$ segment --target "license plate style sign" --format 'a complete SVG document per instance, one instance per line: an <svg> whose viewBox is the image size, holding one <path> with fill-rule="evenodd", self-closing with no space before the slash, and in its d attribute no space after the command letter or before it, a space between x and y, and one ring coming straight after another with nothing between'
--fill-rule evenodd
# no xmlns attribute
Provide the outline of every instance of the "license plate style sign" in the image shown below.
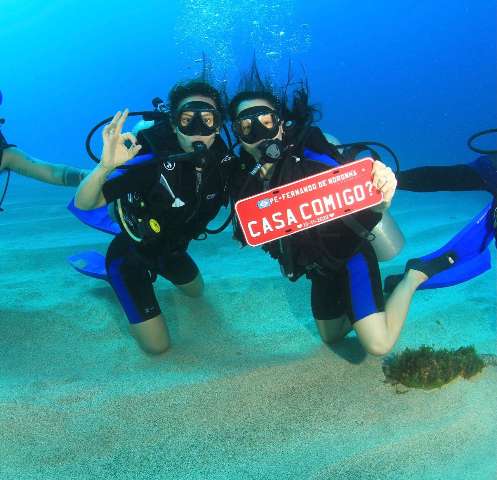
<svg viewBox="0 0 497 480"><path fill-rule="evenodd" d="M383 201L383 194L373 187L372 178L373 161L370 157L340 166L238 201L235 205L235 210L247 243L251 246L257 246L328 222L379 204Z"/></svg>

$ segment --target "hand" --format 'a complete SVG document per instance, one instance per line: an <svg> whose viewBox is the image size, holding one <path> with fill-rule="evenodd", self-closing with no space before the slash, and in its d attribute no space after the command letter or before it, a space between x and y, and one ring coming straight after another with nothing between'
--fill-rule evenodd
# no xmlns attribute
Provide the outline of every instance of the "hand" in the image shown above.
<svg viewBox="0 0 497 480"><path fill-rule="evenodd" d="M377 189L383 193L384 201L387 205L390 204L396 190L397 184L397 180L392 170L380 161L375 161L373 165L372 174L373 180L373 184Z"/></svg>
<svg viewBox="0 0 497 480"><path fill-rule="evenodd" d="M103 147L100 165L107 170L111 171L127 162L137 154L141 148L141 145L138 145L136 137L130 132L121 134L121 130L128 115L128 109L125 109L123 113L117 112L110 123L103 129L102 138L103 136ZM124 144L127 140L131 142L131 146L129 148Z"/></svg>

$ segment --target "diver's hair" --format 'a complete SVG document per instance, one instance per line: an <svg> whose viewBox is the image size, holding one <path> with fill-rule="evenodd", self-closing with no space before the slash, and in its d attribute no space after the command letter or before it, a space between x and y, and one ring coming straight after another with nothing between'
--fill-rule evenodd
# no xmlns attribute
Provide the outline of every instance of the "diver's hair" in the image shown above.
<svg viewBox="0 0 497 480"><path fill-rule="evenodd" d="M254 57L250 68L246 73L241 76L238 87L238 93L233 97L228 106L228 113L231 120L235 120L236 116L236 111L240 103L248 100L263 99L273 106L276 111L280 112L282 105L280 99L273 89L270 81L268 78L262 79L257 66L255 57Z"/></svg>
<svg viewBox="0 0 497 480"><path fill-rule="evenodd" d="M238 106L244 101L249 100L262 99L270 103L279 114L284 121L292 120L297 126L303 128L313 123L320 112L316 107L309 104L309 88L307 79L296 82L292 81L291 65L289 63L287 82L278 95L273 88L269 79L262 79L257 66L255 57L249 71L242 76L239 83L238 93L231 100L228 107L228 111L231 121L235 121ZM295 86L292 93L292 104L291 109L288 105L288 94L289 88Z"/></svg>
<svg viewBox="0 0 497 480"><path fill-rule="evenodd" d="M226 82L221 82L219 88L214 87L213 74L213 67L206 55L202 52L201 68L200 72L192 79L188 81L179 82L173 86L168 96L168 108L170 112L174 114L182 100L190 96L197 95L201 95L209 98L213 100L223 120L226 114L227 96L226 89Z"/></svg>
<svg viewBox="0 0 497 480"><path fill-rule="evenodd" d="M180 82L173 86L168 96L168 107L171 112L175 112L180 104L185 98L196 95L201 95L209 98L213 100L223 119L225 115L225 95L207 82L202 80L195 79L187 82Z"/></svg>
<svg viewBox="0 0 497 480"><path fill-rule="evenodd" d="M321 119L321 112L317 106L309 104L310 90L307 79L299 80L296 84L292 84L289 79L285 89L284 97L286 98L288 89L293 85L296 85L292 93L292 104L291 108L287 108L287 102L284 103L285 109L282 115L285 120L293 121L298 129L307 127Z"/></svg>

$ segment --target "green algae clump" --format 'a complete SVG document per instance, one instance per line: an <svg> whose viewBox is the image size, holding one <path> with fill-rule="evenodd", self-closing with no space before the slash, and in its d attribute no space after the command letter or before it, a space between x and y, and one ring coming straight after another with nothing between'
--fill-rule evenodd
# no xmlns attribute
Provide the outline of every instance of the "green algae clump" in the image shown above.
<svg viewBox="0 0 497 480"><path fill-rule="evenodd" d="M479 373L484 367L483 359L477 354L474 346L462 347L456 350L440 349L436 350L428 346L422 346L417 349L408 349L387 359L383 365L383 369L387 382L395 385L399 383L409 388L420 388L428 390L441 387L459 376L467 379Z"/></svg>

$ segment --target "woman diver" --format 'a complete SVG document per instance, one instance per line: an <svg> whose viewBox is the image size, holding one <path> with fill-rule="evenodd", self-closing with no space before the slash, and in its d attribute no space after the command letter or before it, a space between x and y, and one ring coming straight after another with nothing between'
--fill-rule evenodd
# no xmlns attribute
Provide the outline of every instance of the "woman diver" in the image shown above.
<svg viewBox="0 0 497 480"><path fill-rule="evenodd" d="M449 267L457 258L448 254L428 262L412 261L406 274L385 304L383 295L378 260L368 239L370 231L381 221L382 214L389 206L395 192L397 182L391 169L379 161L374 161L372 179L374 186L383 193L384 202L377 206L269 243L263 247L272 257L278 260L285 275L293 281L305 274L311 282L311 301L312 311L322 340L329 345L340 340L353 328L366 351L374 355L384 355L390 351L399 337L412 298L419 285L437 272ZM262 80L254 63L250 73L242 80L240 91L229 103L229 113L235 134L240 142L240 167L234 175L232 195L235 201L320 172L347 161L337 149L327 141L320 129L312 125L315 110L308 105L308 89L304 84L294 92L292 109L287 108L285 92L279 100L268 84ZM245 241L239 225L235 221L235 235L241 242ZM320 163L324 153L333 163Z"/></svg>
<svg viewBox="0 0 497 480"><path fill-rule="evenodd" d="M12 144L8 143L0 130L0 174L4 171L10 172L10 171L47 183L65 186L78 186L88 171L67 165L44 162L33 157ZM0 197L0 212L1 210L1 205L5 192ZM0 92L0 106L3 99L1 91ZM4 123L4 119L0 119L0 126Z"/></svg>
<svg viewBox="0 0 497 480"><path fill-rule="evenodd" d="M226 146L219 135L223 117L223 104L220 92L204 81L193 81L173 87L169 95L169 114L167 119L139 132L137 136L131 133L121 133L128 111L118 112L103 131L103 150L100 162L82 183L75 196L75 204L78 209L90 210L112 202L122 230L109 245L106 258L108 278L131 324L131 330L141 347L148 353L158 354L167 350L170 343L168 331L153 289L153 281L157 275L164 276L188 296L196 297L202 294L203 281L197 266L187 252L190 241L205 235L207 223L214 218L222 205L227 202L227 172L230 167L230 157ZM125 164L139 152L152 151L152 160L134 165Z"/></svg>

